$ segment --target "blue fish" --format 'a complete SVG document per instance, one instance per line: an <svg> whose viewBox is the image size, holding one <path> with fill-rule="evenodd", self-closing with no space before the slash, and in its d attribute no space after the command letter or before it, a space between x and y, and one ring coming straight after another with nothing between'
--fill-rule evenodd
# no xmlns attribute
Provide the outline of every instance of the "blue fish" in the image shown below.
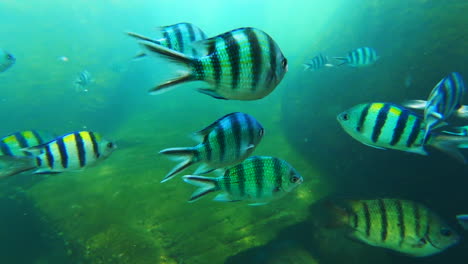
<svg viewBox="0 0 468 264"><path fill-rule="evenodd" d="M349 52L348 53L346 57L334 57L335 59L344 61L340 64L336 66L340 66L346 64L353 67L362 67L369 66L373 64L380 58L377 54L376 50L372 48L368 47L362 47Z"/></svg>
<svg viewBox="0 0 468 264"><path fill-rule="evenodd" d="M0 73L5 71L8 69L15 63L16 59L12 54L4 50L0 49Z"/></svg>
<svg viewBox="0 0 468 264"><path fill-rule="evenodd" d="M81 92L79 91L87 92L89 91L87 87L88 86L94 81L92 78L90 73L86 70L80 72L74 82L75 90Z"/></svg>
<svg viewBox="0 0 468 264"><path fill-rule="evenodd" d="M328 61L328 57L323 55L324 54L320 54L307 61L309 62L304 63L305 69L305 70L309 70L314 71L318 70L324 67L333 67L334 65L329 63Z"/></svg>

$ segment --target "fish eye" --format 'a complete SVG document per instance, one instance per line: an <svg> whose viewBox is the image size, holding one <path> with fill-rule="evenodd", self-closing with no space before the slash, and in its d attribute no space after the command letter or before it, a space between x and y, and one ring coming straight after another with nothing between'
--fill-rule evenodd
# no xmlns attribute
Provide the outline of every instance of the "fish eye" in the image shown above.
<svg viewBox="0 0 468 264"><path fill-rule="evenodd" d="M259 135L261 138L264 134L264 130L262 127L259 131Z"/></svg>
<svg viewBox="0 0 468 264"><path fill-rule="evenodd" d="M11 60L14 59L13 55L9 54L7 54L7 59Z"/></svg>
<svg viewBox="0 0 468 264"><path fill-rule="evenodd" d="M292 176L290 180L292 182L290 183L295 183L299 181L300 178L296 176Z"/></svg>
<svg viewBox="0 0 468 264"><path fill-rule="evenodd" d="M287 59L285 58L283 58L282 63L282 67L285 68L286 68L287 64Z"/></svg>
<svg viewBox="0 0 468 264"><path fill-rule="evenodd" d="M107 144L107 148L113 148L114 146L115 145L111 142L110 142L108 143Z"/></svg>
<svg viewBox="0 0 468 264"><path fill-rule="evenodd" d="M344 121L348 121L349 119L349 115L346 113L345 112L342 116L342 118Z"/></svg>
<svg viewBox="0 0 468 264"><path fill-rule="evenodd" d="M448 229L444 228L440 230L441 235L447 237L452 235L452 231Z"/></svg>

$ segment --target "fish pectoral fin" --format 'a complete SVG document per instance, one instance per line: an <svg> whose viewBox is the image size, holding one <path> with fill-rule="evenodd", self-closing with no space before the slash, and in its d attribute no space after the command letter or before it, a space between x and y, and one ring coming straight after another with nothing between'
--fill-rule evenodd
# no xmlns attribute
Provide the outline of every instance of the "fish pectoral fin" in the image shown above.
<svg viewBox="0 0 468 264"><path fill-rule="evenodd" d="M217 195L216 195L214 199L213 199L214 201L223 202L236 202L240 200L234 200L230 198L229 194L225 193L221 193Z"/></svg>
<svg viewBox="0 0 468 264"><path fill-rule="evenodd" d="M210 89L206 89L201 88L197 89L198 92L208 95L214 98L224 100L228 100L228 99L220 95L214 91Z"/></svg>
<svg viewBox="0 0 468 264"><path fill-rule="evenodd" d="M255 146L254 144L250 144L243 150L247 151L252 149L256 147Z"/></svg>
<svg viewBox="0 0 468 264"><path fill-rule="evenodd" d="M365 143L362 144L369 146L370 147L372 147L377 149L386 150L386 148L380 147L373 145Z"/></svg>

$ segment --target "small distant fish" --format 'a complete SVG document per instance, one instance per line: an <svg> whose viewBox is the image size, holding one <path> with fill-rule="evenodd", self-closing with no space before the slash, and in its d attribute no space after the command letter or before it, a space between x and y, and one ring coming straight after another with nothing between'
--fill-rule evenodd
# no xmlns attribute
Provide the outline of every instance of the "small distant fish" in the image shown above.
<svg viewBox="0 0 468 264"><path fill-rule="evenodd" d="M461 162L465 162L465 158L457 148L468 148L468 137L460 136L450 136L431 132L425 141L424 136L426 134L424 121L422 117L403 107L395 104L377 102L371 103L360 104L341 113L337 116L337 120L346 132L354 138L364 144L379 149L393 149L420 154L421 155L428 155L425 146L432 146L452 156Z"/></svg>
<svg viewBox="0 0 468 264"><path fill-rule="evenodd" d="M194 81L204 81L210 84L210 88L198 89L198 91L218 99L247 100L253 100L260 99L270 94L281 81L287 70L287 60L276 43L267 33L255 28L239 28L220 35L194 43L202 52L203 56L197 57L191 57L150 42L140 42L148 51L158 54L183 66L187 69L186 73L174 79L164 82L149 91L154 94L162 93L174 85Z"/></svg>
<svg viewBox="0 0 468 264"><path fill-rule="evenodd" d="M206 34L198 27L190 23L179 23L177 24L160 27L159 28L163 35L163 38L155 40L135 33L130 32L126 33L131 36L140 40L147 41L182 53L191 56L195 57L199 55L197 49L191 45L192 43L198 41L203 40L207 38ZM134 58L141 58L147 55L144 53L140 53Z"/></svg>
<svg viewBox="0 0 468 264"><path fill-rule="evenodd" d="M181 148L171 148L160 151L161 154L170 155L184 160L179 164L166 175L162 182L170 180L178 173L195 163L202 163L194 174L203 174L218 168L226 167L237 164L247 158L254 150L260 142L264 134L264 130L261 124L253 117L245 113L236 112L227 115L219 119L204 129L194 134L203 141L195 147Z"/></svg>
<svg viewBox="0 0 468 264"><path fill-rule="evenodd" d="M336 66L340 66L346 64L353 67L362 67L369 66L375 63L379 58L379 57L376 52L375 49L368 47L364 47L348 52L348 53L346 57L335 57L335 59L344 61L340 64Z"/></svg>
<svg viewBox="0 0 468 264"><path fill-rule="evenodd" d="M304 64L306 70L316 71L324 67L334 67L334 65L329 63L328 61L328 57L323 55L324 54L319 54Z"/></svg>
<svg viewBox="0 0 468 264"><path fill-rule="evenodd" d="M450 227L446 224L434 213L429 209L421 204L412 201L395 199L377 199L375 200L360 200L344 201L343 206L330 202L328 206L331 218L329 227L344 227L349 230L348 237L358 240L373 246L386 248L396 251L415 257L424 257L439 253L458 243L461 237Z"/></svg>
<svg viewBox="0 0 468 264"><path fill-rule="evenodd" d="M214 198L215 201L226 202L243 201L241 200L254 201L250 205L262 205L279 198L290 192L303 182L303 178L298 173L292 166L283 160L277 158L265 156L254 156L247 159L241 163L226 170L222 176L215 178L190 175L183 176L184 181L200 187L192 195L189 202L195 201L205 195L212 192L223 191Z"/></svg>
<svg viewBox="0 0 468 264"><path fill-rule="evenodd" d="M94 81L92 78L90 73L86 70L80 72L74 82L75 90L79 92L87 92L89 91L87 87Z"/></svg>
<svg viewBox="0 0 468 264"><path fill-rule="evenodd" d="M9 68L16 62L16 58L10 53L4 50L0 49L0 73L5 71Z"/></svg>
<svg viewBox="0 0 468 264"><path fill-rule="evenodd" d="M458 221L459 224L466 230L468 230L468 214L465 214L461 215L457 215L456 217Z"/></svg>
<svg viewBox="0 0 468 264"><path fill-rule="evenodd" d="M24 131L20 131L6 136L0 139L0 155L13 156L27 156L32 154L21 149L23 149L40 145L53 139L52 135L48 133L34 130L28 130Z"/></svg>
<svg viewBox="0 0 468 264"><path fill-rule="evenodd" d="M428 101L420 100L416 100L408 101L404 104L406 107L420 109L424 108L424 118L426 125L426 137L428 132L435 128L445 125L445 121L453 115L454 113L461 117L468 117L468 107L464 107L462 104L462 100L465 93L465 85L461 73L453 72L443 79L434 87L429 96Z"/></svg>
<svg viewBox="0 0 468 264"><path fill-rule="evenodd" d="M32 147L21 149L32 154L32 157L18 157L0 156L0 178L11 176L24 171L35 169L34 174L50 174L71 171L75 171L94 164L98 161L107 158L116 148L115 144L104 139L97 133L86 131L80 131L67 134L59 137L47 143Z"/></svg>

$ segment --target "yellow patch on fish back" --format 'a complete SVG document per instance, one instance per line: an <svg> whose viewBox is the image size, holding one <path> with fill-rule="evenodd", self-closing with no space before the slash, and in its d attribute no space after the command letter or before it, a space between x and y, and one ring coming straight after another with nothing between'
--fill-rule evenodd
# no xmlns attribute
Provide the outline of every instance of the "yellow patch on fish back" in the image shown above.
<svg viewBox="0 0 468 264"><path fill-rule="evenodd" d="M373 103L370 108L370 112L378 112L382 107L383 109L384 105L383 103Z"/></svg>
<svg viewBox="0 0 468 264"><path fill-rule="evenodd" d="M389 112L389 113L394 115L396 116L400 116L402 111L398 108L394 107L390 107Z"/></svg>
<svg viewBox="0 0 468 264"><path fill-rule="evenodd" d="M63 139L63 140L65 144L70 143L75 143L76 141L75 136L74 134L70 134L66 136Z"/></svg>
<svg viewBox="0 0 468 264"><path fill-rule="evenodd" d="M81 131L83 132L79 132L79 133L81 136L84 142L91 142L91 138L89 132L85 131Z"/></svg>
<svg viewBox="0 0 468 264"><path fill-rule="evenodd" d="M34 133L31 131L23 131L22 134L23 137L27 139L34 139L35 137Z"/></svg>
<svg viewBox="0 0 468 264"><path fill-rule="evenodd" d="M13 135L11 135L3 139L3 142L7 144L10 143L16 143L17 141L16 137Z"/></svg>

